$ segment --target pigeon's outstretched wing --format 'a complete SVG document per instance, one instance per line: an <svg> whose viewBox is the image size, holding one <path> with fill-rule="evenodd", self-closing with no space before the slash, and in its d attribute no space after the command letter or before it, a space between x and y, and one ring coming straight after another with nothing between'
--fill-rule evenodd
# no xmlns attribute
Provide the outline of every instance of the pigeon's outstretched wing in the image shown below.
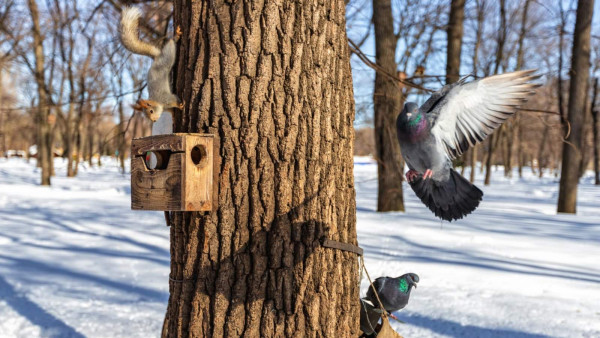
<svg viewBox="0 0 600 338"><path fill-rule="evenodd" d="M530 95L534 94L534 89L540 85L529 83L540 76L532 75L536 70L525 70L493 76L467 83L460 83L449 90L444 95L428 105L424 104L423 108L427 109L428 116L432 124L431 132L437 141L444 149L450 159L458 157L470 147L482 141L508 118L513 115L519 105L525 102Z"/></svg>

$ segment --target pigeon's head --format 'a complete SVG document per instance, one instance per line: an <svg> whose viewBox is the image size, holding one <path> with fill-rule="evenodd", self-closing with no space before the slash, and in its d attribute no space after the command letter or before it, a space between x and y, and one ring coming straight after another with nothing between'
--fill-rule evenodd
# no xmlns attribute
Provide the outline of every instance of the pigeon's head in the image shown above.
<svg viewBox="0 0 600 338"><path fill-rule="evenodd" d="M414 118L414 116L418 115L418 106L416 103L412 102L406 102L404 106L402 111L401 114L407 114L405 115L409 118Z"/></svg>
<svg viewBox="0 0 600 338"><path fill-rule="evenodd" d="M402 125L411 127L416 128L420 126L425 124L426 119L424 118L423 114L419 109L417 104L413 102L407 102L404 106L398 118L398 122Z"/></svg>
<svg viewBox="0 0 600 338"><path fill-rule="evenodd" d="M413 273L408 273L401 276L400 275L399 281L400 279L399 287L400 291L401 291L405 293L411 292L410 291L413 286L416 288L419 281L419 277L417 274Z"/></svg>

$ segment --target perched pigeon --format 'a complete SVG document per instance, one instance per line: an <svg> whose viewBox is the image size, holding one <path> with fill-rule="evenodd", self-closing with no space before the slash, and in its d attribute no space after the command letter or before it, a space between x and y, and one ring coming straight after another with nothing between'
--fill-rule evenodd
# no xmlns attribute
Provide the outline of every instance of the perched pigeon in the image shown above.
<svg viewBox="0 0 600 338"><path fill-rule="evenodd" d="M418 197L436 216L449 221L460 219L469 214L477 208L484 193L452 169L452 160L458 157L470 147L483 140L515 112L518 106L524 103L538 85L529 82L540 77L533 74L535 70L526 70L487 77L465 84L466 77L453 84L448 85L436 92L419 108L415 103L407 102L397 119L396 125L398 138L404 159L410 169L406 174L407 180Z"/></svg>
<svg viewBox="0 0 600 338"><path fill-rule="evenodd" d="M378 295L385 310L389 312L393 312L404 308L408 303L412 287L416 288L419 278L417 274L413 273L408 273L396 278L388 277L378 277L373 283ZM372 287L369 287L366 298L370 301L377 307L379 307L379 303Z"/></svg>

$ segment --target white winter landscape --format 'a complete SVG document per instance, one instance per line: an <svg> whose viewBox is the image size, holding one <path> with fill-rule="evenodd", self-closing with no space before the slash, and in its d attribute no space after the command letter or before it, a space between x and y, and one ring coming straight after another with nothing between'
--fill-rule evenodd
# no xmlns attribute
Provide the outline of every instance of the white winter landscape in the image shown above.
<svg viewBox="0 0 600 338"><path fill-rule="evenodd" d="M506 179L500 169L494 173L491 186L484 186L480 176L476 183L486 194L476 213L456 222L440 222L417 199L408 187L405 191L407 213L376 213L376 166L369 158L355 158L359 244L365 249L365 264L371 276L397 276L410 271L419 274L420 282L407 307L395 314L407 324L393 322L394 329L406 337L600 337L600 187L594 185L590 175L580 181L577 215L556 215L557 178L547 175L541 180L525 169L526 177ZM130 211L129 176L120 173L115 163L107 158L102 168L81 166L79 177L66 179L63 160L56 160L56 175L50 188L39 186L39 173L33 160L29 163L22 159L0 159L0 337L159 337L168 297L169 232L161 212ZM366 294L367 282L363 279L361 294Z"/></svg>

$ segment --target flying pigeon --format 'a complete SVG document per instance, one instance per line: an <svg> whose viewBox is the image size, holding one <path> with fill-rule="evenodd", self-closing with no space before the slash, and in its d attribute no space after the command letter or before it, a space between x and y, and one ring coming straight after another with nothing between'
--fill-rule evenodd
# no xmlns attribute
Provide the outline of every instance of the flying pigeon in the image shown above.
<svg viewBox="0 0 600 338"><path fill-rule="evenodd" d="M413 273L408 273L396 278L388 277L378 277L373 283L374 288L377 290L377 294L385 310L389 312L393 312L404 308L408 303L412 287L416 288L419 278L417 274ZM379 303L372 287L369 286L366 299L379 308Z"/></svg>
<svg viewBox="0 0 600 338"><path fill-rule="evenodd" d="M453 84L447 85L433 94L420 108L413 102L407 102L396 120L397 134L403 157L410 170L406 174L406 178L414 192L429 209L439 218L449 221L460 219L474 211L478 207L483 195L482 191L452 169L452 160L458 157L470 147L482 141L506 120L513 115L519 105L523 104L539 85L530 82L540 77L533 74L536 70L527 70L491 76L467 83L465 77Z"/></svg>

